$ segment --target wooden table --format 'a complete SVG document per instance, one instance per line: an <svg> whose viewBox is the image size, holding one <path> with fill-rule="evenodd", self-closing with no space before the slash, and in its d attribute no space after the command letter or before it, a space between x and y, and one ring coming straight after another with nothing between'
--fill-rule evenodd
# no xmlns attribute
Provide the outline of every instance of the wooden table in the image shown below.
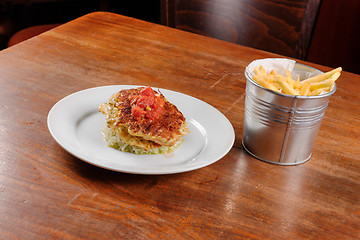
<svg viewBox="0 0 360 240"><path fill-rule="evenodd" d="M338 89L331 99L313 150L313 155L308 162L295 166L279 166L260 161L248 155L241 147L245 89L244 68L254 59L278 56L273 54L221 41L110 13L98 12L82 17L29 40L0 52L0 239L230 239L239 238L262 239L354 239L360 237L360 76L344 72L338 82ZM168 175L134 175L106 170L86 163L74 157L60 147L51 136L47 127L47 115L52 106L62 98L74 92L93 87L116 84L149 85L181 92L207 102L222 112L231 121L236 133L234 146L226 156L212 165L194 171ZM323 71L330 68L307 63Z"/></svg>

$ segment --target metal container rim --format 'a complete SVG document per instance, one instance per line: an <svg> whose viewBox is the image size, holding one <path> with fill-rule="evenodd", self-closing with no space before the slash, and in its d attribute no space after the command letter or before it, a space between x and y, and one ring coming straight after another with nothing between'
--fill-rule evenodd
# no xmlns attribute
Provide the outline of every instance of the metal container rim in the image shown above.
<svg viewBox="0 0 360 240"><path fill-rule="evenodd" d="M336 91L337 88L336 81L332 90L324 94L317 95L313 96L307 96L295 95L291 95L273 91L274 90L271 90L262 86L255 81L247 74L246 69L245 69L244 73L247 80L248 80L254 84L256 86L264 90L274 94L280 96L288 98L310 99L316 99L323 98L327 97L331 95ZM300 63L295 63L295 65L300 65L304 66L308 68L311 68L322 73L324 73L323 72L313 67Z"/></svg>

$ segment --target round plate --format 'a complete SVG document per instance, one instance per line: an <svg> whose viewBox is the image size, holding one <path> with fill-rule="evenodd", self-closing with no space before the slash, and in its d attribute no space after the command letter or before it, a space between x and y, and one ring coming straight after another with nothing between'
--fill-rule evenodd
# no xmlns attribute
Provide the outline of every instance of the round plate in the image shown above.
<svg viewBox="0 0 360 240"><path fill-rule="evenodd" d="M182 112L188 123L190 133L183 137L183 142L173 153L156 155L138 155L121 151L108 147L101 130L105 127L105 116L97 110L99 105L108 101L109 97L120 90L139 87L132 85L113 85L87 89L74 93L62 99L53 106L48 115L48 127L51 134L60 146L71 154L80 159L96 166L115 171L138 174L169 174L190 171L210 165L223 157L232 148L235 137L234 130L228 119L219 111L205 102L190 96L169 90L154 88L159 91Z"/></svg>

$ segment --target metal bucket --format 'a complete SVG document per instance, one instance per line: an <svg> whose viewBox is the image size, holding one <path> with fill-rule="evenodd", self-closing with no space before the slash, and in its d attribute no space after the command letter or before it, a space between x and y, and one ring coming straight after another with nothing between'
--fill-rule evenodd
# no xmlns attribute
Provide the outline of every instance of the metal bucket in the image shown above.
<svg viewBox="0 0 360 240"><path fill-rule="evenodd" d="M316 96L293 96L274 92L263 87L257 83L245 72L246 82L246 93L244 119L244 133L242 143L245 150L253 156L261 160L272 163L282 165L296 165L306 162L311 156L313 146L330 97L336 90L336 84L330 92ZM300 64L295 64L293 71L304 72L321 72L318 70L308 66Z"/></svg>

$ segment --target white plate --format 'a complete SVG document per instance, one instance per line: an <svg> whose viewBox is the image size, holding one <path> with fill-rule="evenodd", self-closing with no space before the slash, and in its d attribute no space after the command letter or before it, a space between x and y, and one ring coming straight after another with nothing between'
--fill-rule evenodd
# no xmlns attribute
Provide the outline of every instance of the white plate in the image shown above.
<svg viewBox="0 0 360 240"><path fill-rule="evenodd" d="M130 153L125 153L107 146L102 134L102 130L105 125L105 116L97 110L99 105L108 101L109 97L113 94L123 89L135 88L140 86L126 85L113 85L87 89L72 94L62 99L53 106L48 115L48 127L51 134L58 144L71 154L84 161L94 165L107 169L122 172L141 174L166 174L184 172L201 168L210 165L223 157L230 150L233 145L235 137L234 130L231 124L223 114L213 107L202 101L190 96L176 92L164 89L160 89L161 93L182 112L189 125L190 133L183 137L183 143L173 152L169 154L159 155L137 155Z"/></svg>

